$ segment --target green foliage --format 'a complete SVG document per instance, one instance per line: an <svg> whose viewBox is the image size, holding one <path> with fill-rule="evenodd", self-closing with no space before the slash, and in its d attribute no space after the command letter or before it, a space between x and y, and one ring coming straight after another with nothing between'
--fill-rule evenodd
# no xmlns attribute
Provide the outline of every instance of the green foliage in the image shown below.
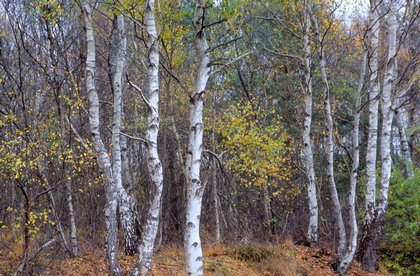
<svg viewBox="0 0 420 276"><path fill-rule="evenodd" d="M391 190L389 198L389 205L387 214L386 233L380 248L386 265L388 269L398 275L420 275L420 181L420 171L416 171L414 178L405 179L399 174L394 174L391 180Z"/></svg>

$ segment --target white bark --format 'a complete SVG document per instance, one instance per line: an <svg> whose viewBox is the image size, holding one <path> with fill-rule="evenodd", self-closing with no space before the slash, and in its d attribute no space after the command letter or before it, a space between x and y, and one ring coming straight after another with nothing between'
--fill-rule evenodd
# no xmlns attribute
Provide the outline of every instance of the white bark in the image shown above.
<svg viewBox="0 0 420 276"><path fill-rule="evenodd" d="M383 87L381 96L382 104L382 121L381 144L381 164L380 187L378 204L375 208L369 221L367 216L364 227L364 231L360 247L362 264L367 271L375 271L377 264L377 252L384 227L386 210L388 205L389 184L391 175L391 168L392 164L391 155L391 138L392 124L395 108L395 83L397 76L397 22L395 1L390 1L388 7L389 7L388 20L388 56L386 62ZM375 195L371 196L375 199ZM366 212L370 211L369 208Z"/></svg>
<svg viewBox="0 0 420 276"><path fill-rule="evenodd" d="M307 9L310 14L318 46L318 51L319 65L321 74L321 78L323 86L324 106L324 111L326 118L326 135L325 133L327 144L326 150L327 170L327 175L329 182L330 192L332 201L334 208L334 212L337 222L339 234L338 257L341 260L344 255L346 246L346 232L342 215L341 206L336 187L334 173L334 124L331 107L330 90L326 70L326 65L323 41L320 33L320 29L318 25L318 22L313 13L312 6L312 1L308 1L308 5Z"/></svg>
<svg viewBox="0 0 420 276"><path fill-rule="evenodd" d="M184 242L186 257L186 274L196 276L203 275L203 260L201 243L199 231L202 200L205 186L200 179L200 167L203 144L202 145L204 127L202 118L203 114L203 96L210 72L209 61L210 63L209 49L204 28L205 4L205 0L197 0L195 12L193 20L194 38L194 44L196 49L197 63L198 65L194 88L190 97L190 132L186 163L187 193L186 224L184 238Z"/></svg>
<svg viewBox="0 0 420 276"><path fill-rule="evenodd" d="M366 159L366 169L367 179L365 205L365 224L369 225L373 218L376 205L376 169L377 151L378 129L378 111L380 92L380 88L378 70L378 56L379 36L380 26L377 0L372 0L371 2L368 35L369 43L368 54L370 73L369 98L369 118L368 141Z"/></svg>
<svg viewBox="0 0 420 276"><path fill-rule="evenodd" d="M103 180L105 184L106 194L105 220L106 226L105 256L107 265L108 275L122 275L122 271L117 259L117 236L118 232L117 223L117 198L112 171L110 159L101 137L100 133L99 100L95 85L95 65L96 59L94 35L93 31L91 9L88 1L80 1L79 4L82 10L85 26L87 46L86 75L85 74L86 84L86 88L90 105L89 110L89 122L92 141L96 158L103 175Z"/></svg>
<svg viewBox="0 0 420 276"><path fill-rule="evenodd" d="M120 15L115 15L113 32L111 37L110 54L110 61L112 84L114 94L113 113L112 138L112 169L118 200L119 214L122 228L124 234L125 254L129 255L133 255L137 253L137 237L135 229L135 220L130 206L132 200L123 186L122 179L121 141L122 115L123 110L122 99L122 78L125 62L126 41L125 30L124 17L121 13Z"/></svg>
<svg viewBox="0 0 420 276"><path fill-rule="evenodd" d="M148 48L148 96L148 119L148 127L146 135L146 150L147 166L153 186L151 197L151 202L145 227L143 233L142 240L139 246L139 255L135 267L133 271L133 275L147 275L148 271L152 268L152 259L154 246L158 230L161 208L161 198L163 187L163 171L161 162L158 153L158 149L159 113L159 65L158 38L154 14L155 10L155 4L154 0L147 0L145 7L145 16L144 18L147 35L146 44Z"/></svg>
<svg viewBox="0 0 420 276"><path fill-rule="evenodd" d="M318 212L317 193L313 155L311 134L312 116L313 94L312 90L311 63L312 55L309 37L311 26L310 14L309 13L307 7L311 3L307 2L305 9L303 43L304 59L303 57L305 72L303 79L304 105L305 103L304 112L304 116L302 133L302 137L304 148L304 160L306 173L308 180L309 218L308 236L309 242L318 243Z"/></svg>
<svg viewBox="0 0 420 276"><path fill-rule="evenodd" d="M382 112L383 114L381 140L381 156L382 166L380 184L380 191L378 205L379 212L384 212L385 214L388 204L389 185L391 174L392 161L391 154L391 145L392 123L395 112L395 82L397 75L397 22L395 0L390 1L390 8L388 22L388 55L382 93Z"/></svg>
<svg viewBox="0 0 420 276"><path fill-rule="evenodd" d="M396 120L399 133L400 143L401 150L404 164L404 177L406 178L410 178L414 176L412 159L409 145L408 140L406 133L407 133L407 129L406 124L404 120L404 110L399 110L396 114Z"/></svg>
<svg viewBox="0 0 420 276"><path fill-rule="evenodd" d="M364 84L364 80L366 75L367 49L366 49L363 54L362 68L361 69L360 77L356 94L356 103L354 112L354 116L352 136L353 151L352 156L352 168L350 176L350 186L348 198L349 217L350 235L346 251L339 264L338 263L337 271L341 274L345 274L354 258L357 247L358 228L356 210L356 193L358 174L360 159L360 148L359 143L361 98L361 94Z"/></svg>

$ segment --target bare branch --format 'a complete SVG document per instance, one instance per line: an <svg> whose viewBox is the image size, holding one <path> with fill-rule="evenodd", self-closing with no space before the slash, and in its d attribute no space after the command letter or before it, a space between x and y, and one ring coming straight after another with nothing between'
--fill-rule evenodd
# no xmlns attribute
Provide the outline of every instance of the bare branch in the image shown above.
<svg viewBox="0 0 420 276"><path fill-rule="evenodd" d="M248 52L237 57L229 62L225 64L220 64L224 67L218 69L211 72L210 75L216 74L217 73L224 69L225 67L229 67L229 66L237 61L238 61L244 57L245 57L255 52L253 51L249 51L251 52Z"/></svg>
<svg viewBox="0 0 420 276"><path fill-rule="evenodd" d="M263 49L268 52L278 56L285 57L294 58L292 59L297 59L302 62L304 62L303 58L292 54L284 53L279 53L271 50L265 47Z"/></svg>
<svg viewBox="0 0 420 276"><path fill-rule="evenodd" d="M131 139L140 141L146 144L148 143L147 140L144 139L139 137L132 136L128 134L122 132L118 132L116 133L122 135Z"/></svg>
<svg viewBox="0 0 420 276"><path fill-rule="evenodd" d="M149 108L152 110L154 110L154 107L152 106L144 95L140 87L139 87L130 81L129 76L128 78L128 74L126 74L126 79L128 84L132 87L138 92L139 92L140 95L142 99L148 107Z"/></svg>

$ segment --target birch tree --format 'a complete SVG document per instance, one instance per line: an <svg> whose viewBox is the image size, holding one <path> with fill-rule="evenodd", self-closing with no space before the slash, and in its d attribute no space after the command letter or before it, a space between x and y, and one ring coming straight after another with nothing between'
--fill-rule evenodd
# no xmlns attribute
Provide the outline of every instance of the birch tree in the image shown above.
<svg viewBox="0 0 420 276"><path fill-rule="evenodd" d="M152 257L160 219L161 205L161 198L163 186L163 174L162 165L158 153L159 110L159 43L155 19L155 0L146 0L145 7L144 22L146 34L146 43L148 55L147 58L148 77L147 84L148 99L143 98L148 108L146 140L146 155L147 165L150 177L153 184L152 191L150 197L150 206L147 216L147 220L145 225L141 242L138 249L139 253L132 275L140 275L145 276L152 267ZM137 87L135 88L141 93L140 89Z"/></svg>
<svg viewBox="0 0 420 276"><path fill-rule="evenodd" d="M411 156L411 153L407 136L407 128L404 115L405 111L403 107L401 110L396 110L395 113L396 121L399 135L401 152L402 153L403 165L404 170L403 174L405 178L410 178L414 176L413 168L413 164Z"/></svg>
<svg viewBox="0 0 420 276"><path fill-rule="evenodd" d="M311 1L305 1L304 14L304 20L302 28L303 34L302 40L303 44L303 58L304 72L302 84L304 96L304 115L302 133L304 159L304 163L306 174L308 181L309 218L308 232L307 236L310 242L314 243L318 243L318 210L316 182L314 164L311 134L313 101L312 78L312 68L311 70L312 53L310 41L311 21L309 10L312 4Z"/></svg>
<svg viewBox="0 0 420 276"><path fill-rule="evenodd" d="M381 171L380 176L378 204L375 207L376 194L368 194L369 191L373 191L376 184L376 174L373 165L371 171L367 171L368 177L372 179L372 183L368 182L368 185L373 185L367 187L366 204L366 215L362 239L360 243L359 254L359 258L366 270L373 271L377 268L377 252L385 224L386 212L388 205L389 186L390 182L392 165L391 150L392 124L395 112L397 108L397 99L401 98L408 90L414 82L413 78L407 82L402 81L398 76L398 50L401 45L401 40L398 40L398 34L399 24L397 18L397 14L399 9L397 6L398 2L394 0L385 2L387 15L386 19L387 27L387 57L385 61L384 76L382 90L380 95L382 115L380 150ZM416 65L411 68L415 76L417 72ZM375 56L376 61L374 65L378 63L377 56ZM375 122L371 122L377 124L377 117ZM404 7L408 10L408 5Z"/></svg>
<svg viewBox="0 0 420 276"><path fill-rule="evenodd" d="M324 111L326 119L326 132L325 136L327 143L326 149L327 171L327 175L329 183L331 197L334 209L334 214L336 218L339 232L338 251L338 259L341 260L344 255L346 244L346 233L341 208L341 204L338 195L334 173L334 122L331 107L330 91L325 58L324 46L324 40L325 34L321 35L318 21L313 12L312 1L309 0L306 7L310 16L315 34L315 39L317 43L317 56L319 61L319 65L323 90Z"/></svg>
<svg viewBox="0 0 420 276"><path fill-rule="evenodd" d="M103 180L105 185L106 195L105 220L106 226L105 255L108 275L114 275L112 276L122 275L122 271L117 259L117 238L118 234L117 217L117 194L112 171L111 161L103 142L100 132L99 100L95 84L95 66L96 58L94 32L92 21L92 7L88 0L76 0L81 9L85 25L86 45L86 68L85 79L89 102L89 122L92 142L97 161L103 175Z"/></svg>
<svg viewBox="0 0 420 276"><path fill-rule="evenodd" d="M194 87L190 97L190 113L189 118L190 126L189 142L186 161L187 197L184 243L186 258L186 274L196 276L203 275L203 262L202 249L200 237L200 217L203 195L205 186L200 179L200 173L201 157L203 146L203 133L204 129L203 120L203 98L206 86L210 73L210 57L204 23L205 17L205 0L196 0L196 6L193 21L194 44L197 58L197 67Z"/></svg>
<svg viewBox="0 0 420 276"><path fill-rule="evenodd" d="M368 140L366 159L366 169L367 179L365 205L365 224L369 225L373 218L374 214L376 190L376 161L377 151L378 129L378 113L379 101L380 87L378 69L379 64L378 58L379 36L380 27L379 6L379 2L376 0L371 0L370 9L368 31L367 37L369 41L368 44L368 65L370 70L369 91L369 117Z"/></svg>
<svg viewBox="0 0 420 276"><path fill-rule="evenodd" d="M122 105L122 76L124 69L125 61L126 41L124 17L122 14L118 15L114 14L113 25L113 30L111 35L110 50L110 57L109 59L111 75L112 88L114 96L113 109L112 138L112 169L118 200L118 207L121 224L124 234L125 253L128 255L133 255L137 253L137 249L138 243L135 228L135 215L132 211L131 204L132 200L123 186L122 179L122 146L121 135L123 106Z"/></svg>

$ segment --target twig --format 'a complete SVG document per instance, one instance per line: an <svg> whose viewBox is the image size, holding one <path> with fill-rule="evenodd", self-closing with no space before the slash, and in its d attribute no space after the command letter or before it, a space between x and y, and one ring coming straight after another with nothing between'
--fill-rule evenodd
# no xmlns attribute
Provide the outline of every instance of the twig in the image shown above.
<svg viewBox="0 0 420 276"><path fill-rule="evenodd" d="M142 138L133 136L130 135L122 132L118 132L115 134L119 134L127 137L131 139L140 141L144 143L148 144L148 141Z"/></svg>
<svg viewBox="0 0 420 276"><path fill-rule="evenodd" d="M248 52L237 57L231 61L226 64L223 64L223 67L214 71L211 72L210 75L216 74L217 73L224 69L225 67L229 67L229 65L230 65L246 56L250 55L251 54L255 52L253 51L249 51L251 52Z"/></svg>
<svg viewBox="0 0 420 276"><path fill-rule="evenodd" d="M271 50L265 47L263 49L268 52L278 56L285 57L287 57L300 60L302 63L303 61L302 57L297 56L295 55L284 53L279 53Z"/></svg>
<svg viewBox="0 0 420 276"><path fill-rule="evenodd" d="M136 90L138 91L141 97L150 110L155 110L155 109L149 102L143 93L140 87L139 87L130 81L129 76L128 78L128 74L126 74L126 79L128 84Z"/></svg>

